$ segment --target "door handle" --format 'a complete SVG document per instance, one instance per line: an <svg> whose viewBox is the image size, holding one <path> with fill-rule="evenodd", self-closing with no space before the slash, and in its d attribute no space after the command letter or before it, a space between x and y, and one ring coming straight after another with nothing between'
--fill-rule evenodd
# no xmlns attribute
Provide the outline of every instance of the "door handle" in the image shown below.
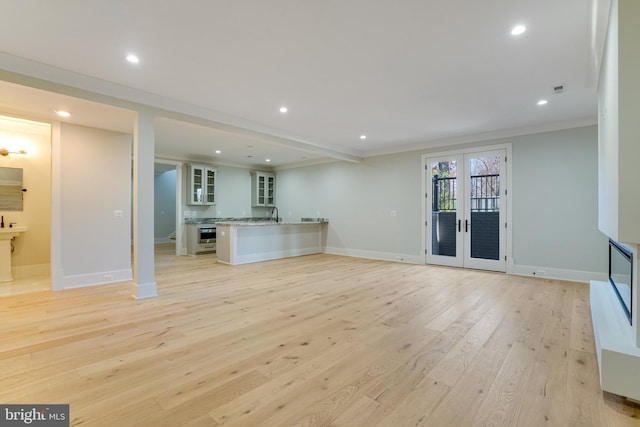
<svg viewBox="0 0 640 427"><path fill-rule="evenodd" d="M461 230L461 221L462 220L458 219L458 232L462 231Z"/></svg>
<svg viewBox="0 0 640 427"><path fill-rule="evenodd" d="M468 227L469 225L468 220L465 220L465 232L468 232Z"/></svg>

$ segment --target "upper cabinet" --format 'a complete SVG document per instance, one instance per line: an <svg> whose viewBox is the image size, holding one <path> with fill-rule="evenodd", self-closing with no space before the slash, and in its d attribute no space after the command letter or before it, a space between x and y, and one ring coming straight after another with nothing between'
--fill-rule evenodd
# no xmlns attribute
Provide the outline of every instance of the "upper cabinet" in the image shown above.
<svg viewBox="0 0 640 427"><path fill-rule="evenodd" d="M275 175L272 173L256 171L257 172L252 172L252 207L271 207L275 206Z"/></svg>
<svg viewBox="0 0 640 427"><path fill-rule="evenodd" d="M192 205L215 205L216 168L212 166L191 164L188 168L189 170L189 183L187 204Z"/></svg>

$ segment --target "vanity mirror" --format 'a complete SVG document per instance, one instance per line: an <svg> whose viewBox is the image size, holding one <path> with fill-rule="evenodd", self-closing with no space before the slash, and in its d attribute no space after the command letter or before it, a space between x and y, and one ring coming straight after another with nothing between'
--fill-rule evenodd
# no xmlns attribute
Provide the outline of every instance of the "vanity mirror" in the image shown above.
<svg viewBox="0 0 640 427"><path fill-rule="evenodd" d="M18 168L0 167L0 211L23 211L23 168Z"/></svg>

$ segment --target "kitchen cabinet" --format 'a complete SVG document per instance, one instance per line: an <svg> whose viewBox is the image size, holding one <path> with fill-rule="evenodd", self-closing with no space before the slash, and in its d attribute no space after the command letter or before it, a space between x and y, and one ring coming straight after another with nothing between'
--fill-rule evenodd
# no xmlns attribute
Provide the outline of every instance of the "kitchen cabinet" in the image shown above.
<svg viewBox="0 0 640 427"><path fill-rule="evenodd" d="M215 195L216 177L217 171L215 167L204 165L191 164L189 167L189 184L187 195L188 199L187 204L192 205L215 205Z"/></svg>
<svg viewBox="0 0 640 427"><path fill-rule="evenodd" d="M271 207L275 206L275 176L273 173L256 171L252 173L252 207Z"/></svg>

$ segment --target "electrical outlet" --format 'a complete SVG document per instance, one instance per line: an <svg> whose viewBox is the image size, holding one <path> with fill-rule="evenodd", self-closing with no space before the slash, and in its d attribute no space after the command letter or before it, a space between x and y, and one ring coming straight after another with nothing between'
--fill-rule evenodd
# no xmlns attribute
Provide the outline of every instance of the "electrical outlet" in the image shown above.
<svg viewBox="0 0 640 427"><path fill-rule="evenodd" d="M113 218L116 219L122 219L123 217L123 211L121 210L114 210L113 213Z"/></svg>
<svg viewBox="0 0 640 427"><path fill-rule="evenodd" d="M391 216L392 217L398 216L397 215L397 211L395 210L391 210L390 214Z"/></svg>
<svg viewBox="0 0 640 427"><path fill-rule="evenodd" d="M545 270L535 270L533 273L533 275L538 276L545 276L546 272Z"/></svg>

